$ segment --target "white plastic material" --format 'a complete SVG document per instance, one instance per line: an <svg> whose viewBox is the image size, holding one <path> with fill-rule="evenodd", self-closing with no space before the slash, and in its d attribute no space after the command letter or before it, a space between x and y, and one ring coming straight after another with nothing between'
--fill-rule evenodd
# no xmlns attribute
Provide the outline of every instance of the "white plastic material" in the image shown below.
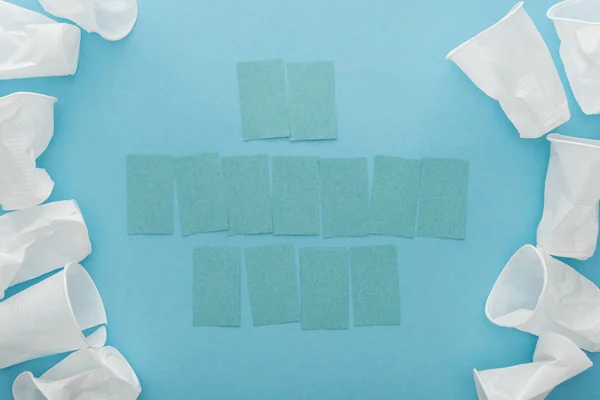
<svg viewBox="0 0 600 400"><path fill-rule="evenodd" d="M501 272L487 300L486 307L486 314L489 320L499 326L515 328L538 336L548 333L556 333L567 337L581 348L593 352L600 352L600 291L596 285L564 263L555 259L541 250L527 244L517 251Z"/></svg>
<svg viewBox="0 0 600 400"><path fill-rule="evenodd" d="M15 380L13 386L13 394L14 400L101 400L105 399L126 400L136 400L141 392L141 386L135 372L121 353L114 348L108 346L100 349L83 349L72 354L43 374L40 378L35 378L31 372L23 372Z"/></svg>
<svg viewBox="0 0 600 400"><path fill-rule="evenodd" d="M63 267L69 263L81 261L91 253L91 245L87 228L79 207L74 200L51 203L24 210L12 212L0 216L0 300L4 295L4 291L11 286L40 276L46 273Z"/></svg>
<svg viewBox="0 0 600 400"><path fill-rule="evenodd" d="M561 41L560 50L560 55L564 65L566 74L576 99L585 114L600 114L600 2L596 0L568 0L559 3L550 8L547 13L547 17L553 21L558 35Z"/></svg>
<svg viewBox="0 0 600 400"><path fill-rule="evenodd" d="M90 276L80 264L69 264L61 271L0 303L0 364L0 368L4 368L37 358L89 347L98 348L104 346L106 339L106 316L103 303L97 289ZM86 337L81 331L96 327L94 331Z"/></svg>
<svg viewBox="0 0 600 400"><path fill-rule="evenodd" d="M0 98L0 204L4 210L14 210L32 207L41 203L49 197L54 187L54 183L45 170L36 168L36 160L45 150L49 143L54 131L54 105L58 99L53 97L32 93L19 92ZM0 0L0 15L2 12L2 5Z"/></svg>
<svg viewBox="0 0 600 400"><path fill-rule="evenodd" d="M9 79L54 76L72 75L76 72L78 63L80 42L80 29L73 25L57 22L41 14L5 1L0 1L0 79Z"/></svg>
<svg viewBox="0 0 600 400"><path fill-rule="evenodd" d="M65 18L73 21L86 31L99 33L103 38L113 41L122 39L130 33L136 23L138 12L137 0L40 0L41 4L47 12L61 18Z"/></svg>
<svg viewBox="0 0 600 400"><path fill-rule="evenodd" d="M593 365L587 355L582 351L570 340L560 335L549 333L539 337L533 357L533 362L504 368L481 371L474 370L474 379L479 400L543 400L556 386L586 370Z"/></svg>
<svg viewBox="0 0 600 400"><path fill-rule="evenodd" d="M548 169L546 178L543 215L537 231L537 246L554 256L574 258L584 260L590 258L594 253L597 245L598 233L598 202L600 198L600 140L581 139L555 134L550 134L547 139L551 142L551 149Z"/></svg>
<svg viewBox="0 0 600 400"><path fill-rule="evenodd" d="M547 47L533 22L523 7L523 2L519 2L502 20L450 52L446 58L456 63L471 80L488 96L497 100L504 111L516 128L522 138L539 138L570 119L570 115L565 92Z"/></svg>

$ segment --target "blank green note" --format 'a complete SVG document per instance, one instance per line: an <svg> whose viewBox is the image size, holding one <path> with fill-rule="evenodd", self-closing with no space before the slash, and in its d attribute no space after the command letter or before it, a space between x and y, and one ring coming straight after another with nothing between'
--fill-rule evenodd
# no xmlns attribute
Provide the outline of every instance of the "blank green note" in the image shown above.
<svg viewBox="0 0 600 400"><path fill-rule="evenodd" d="M304 330L324 330L349 329L349 287L348 254L346 248L331 248L306 248L300 249L301 282L301 325Z"/></svg>
<svg viewBox="0 0 600 400"><path fill-rule="evenodd" d="M367 236L369 229L368 171L367 158L341 158L339 159L320 159L321 206L323 238L335 237L344 237Z"/></svg>
<svg viewBox="0 0 600 400"><path fill-rule="evenodd" d="M238 81L242 122L243 140L249 140L288 137L289 132L285 70L285 63L281 60L272 60L268 61L248 62L237 63Z"/></svg>
<svg viewBox="0 0 600 400"><path fill-rule="evenodd" d="M261 326L294 322L299 321L299 312L297 282L295 264L295 255L293 245L275 245L249 248L245 249L245 259L253 321L254 326Z"/></svg>
<svg viewBox="0 0 600 400"><path fill-rule="evenodd" d="M468 162L460 159L445 159L430 158L422 160L422 183L418 217L418 235L424 237L432 237L454 239L464 239L466 234L467 197L468 187Z"/></svg>
<svg viewBox="0 0 600 400"><path fill-rule="evenodd" d="M273 197L273 227L275 235L319 235L319 157L274 157L272 161Z"/></svg>
<svg viewBox="0 0 600 400"><path fill-rule="evenodd" d="M222 157L222 169L229 227L229 235L273 233L270 192L269 160L267 155L259 155L255 156Z"/></svg>
<svg viewBox="0 0 600 400"><path fill-rule="evenodd" d="M355 326L377 326L400 325L400 317L399 282L398 276L397 251L395 246L372 246L351 248L350 255L353 304Z"/></svg>
<svg viewBox="0 0 600 400"><path fill-rule="evenodd" d="M337 123L335 99L335 78L333 62L302 62L287 64L287 80L291 137L291 141L337 139Z"/></svg>
<svg viewBox="0 0 600 400"><path fill-rule="evenodd" d="M174 158L174 171L182 233L186 235L227 230L228 227L219 156L216 153L198 155Z"/></svg>
<svg viewBox="0 0 600 400"><path fill-rule="evenodd" d="M155 155L128 155L126 159L127 189L127 234L174 234L174 209L173 176L171 158L167 156Z"/></svg>
<svg viewBox="0 0 600 400"><path fill-rule="evenodd" d="M193 299L193 320L194 326L240 326L240 257L238 248L228 247L199 247L194 249L193 257L194 263L193 286L194 290Z"/></svg>
<svg viewBox="0 0 600 400"><path fill-rule="evenodd" d="M416 224L421 172L421 161L401 158L376 156L374 164L374 176L372 186L370 221L370 233L375 234L408 237L414 237Z"/></svg>

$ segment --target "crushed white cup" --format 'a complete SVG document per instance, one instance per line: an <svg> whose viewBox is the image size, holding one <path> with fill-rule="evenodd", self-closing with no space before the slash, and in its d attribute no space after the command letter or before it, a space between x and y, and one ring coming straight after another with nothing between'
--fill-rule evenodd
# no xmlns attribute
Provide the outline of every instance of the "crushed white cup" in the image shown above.
<svg viewBox="0 0 600 400"><path fill-rule="evenodd" d="M497 279L487 299L485 310L487 318L494 324L504 327L510 327L539 336L548 333L556 333L568 338L581 348L593 352L600 352L600 291L596 285L566 264L530 245L526 245L519 249L508 262Z"/></svg>
<svg viewBox="0 0 600 400"><path fill-rule="evenodd" d="M40 378L35 378L31 372L23 372L15 380L13 384L13 394L14 400L65 400L74 399L83 400L87 399L91 400L106 399L131 400L137 399L142 389L139 381L132 367L121 353L113 347L108 346L98 349L89 348L80 350L70 355L43 374Z"/></svg>
<svg viewBox="0 0 600 400"><path fill-rule="evenodd" d="M32 93L19 92L0 98L0 204L4 210L16 210L32 207L41 203L49 197L55 184L44 169L36 168L36 160L46 149L54 133L54 105L58 99L53 97ZM0 0L0 15L3 9Z"/></svg>
<svg viewBox="0 0 600 400"><path fill-rule="evenodd" d="M5 290L13 285L33 279L51 271L64 267L68 263L79 262L88 256L91 252L91 245L86 224L77 203L73 200L50 203L27 209L8 213L0 216L0 299L4 297Z"/></svg>
<svg viewBox="0 0 600 400"><path fill-rule="evenodd" d="M507 116L515 126L522 138L538 138L571 119L565 92L546 44L529 16L523 8L523 2L519 2L503 19L450 52L446 58L453 61L486 95L497 100Z"/></svg>
<svg viewBox="0 0 600 400"><path fill-rule="evenodd" d="M533 362L504 368L486 370L482 371L473 370L476 389L479 400L543 400L555 387L573 377L590 368L593 364L586 354L582 351L569 339L557 334L548 333L539 337L533 357Z"/></svg>
<svg viewBox="0 0 600 400"><path fill-rule="evenodd" d="M137 0L40 0L40 3L47 12L55 16L71 20L88 32L96 32L105 39L113 41L122 39L130 33L136 22L138 14L138 9Z"/></svg>
<svg viewBox="0 0 600 400"><path fill-rule="evenodd" d="M547 15L553 22L561 42L560 49L560 54L568 80L578 103L585 114L600 114L600 3L596 0L568 0L556 4L548 10Z"/></svg>
<svg viewBox="0 0 600 400"><path fill-rule="evenodd" d="M63 270L5 300L0 303L0 368L4 368L30 360L42 357L90 347L99 348L106 344L106 315L102 299L91 277L80 264L68 264ZM97 328L86 337L82 331Z"/></svg>
<svg viewBox="0 0 600 400"><path fill-rule="evenodd" d="M551 148L548 169L546 177L543 214L537 232L537 246L553 256L573 258L583 260L590 258L594 254L597 244L599 225L598 203L600 199L600 140L581 139L557 134L550 134L547 139L551 142Z"/></svg>
<svg viewBox="0 0 600 400"><path fill-rule="evenodd" d="M0 54L0 79L10 79L72 75L76 72L78 64L80 43L80 29L73 25L57 22L41 14L5 1L0 1Z"/></svg>

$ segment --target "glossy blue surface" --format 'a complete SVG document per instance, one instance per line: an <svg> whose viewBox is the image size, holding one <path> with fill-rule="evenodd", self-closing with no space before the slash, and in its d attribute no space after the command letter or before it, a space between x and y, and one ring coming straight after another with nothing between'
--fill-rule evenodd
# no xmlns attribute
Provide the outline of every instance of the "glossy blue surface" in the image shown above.
<svg viewBox="0 0 600 400"><path fill-rule="evenodd" d="M84 32L78 73L71 77L0 82L0 96L23 90L58 96L55 137L39 162L57 183L51 200L74 198L79 202L90 229L94 252L84 263L99 287L109 316L109 343L125 353L143 384L142 399L476 399L471 370L499 367L531 361L536 337L492 325L484 316L484 303L495 278L513 252L526 243L533 243L542 208L543 185L550 147L546 139L522 140L496 103L482 94L456 66L443 59L448 51L501 18L515 3L511 0L340 1L141 0L138 24L128 39L114 43ZM177 223L175 236L126 236L125 155L135 153L182 155L215 151L223 155L268 154L272 155L367 156L371 165L375 154L409 157L455 157L468 159L470 168L467 241L381 237L334 239L257 236L226 237L225 232L182 238ZM242 328L192 328L192 247L208 245L247 246L281 243L299 246L397 244L400 258L401 326L313 332L301 331L299 324L253 328L244 271L242 275ZM277 58L293 61L335 60L339 140L326 142L242 141L235 62ZM596 366L556 389L547 399L594 399L600 395L600 369ZM564 83L564 71L558 56L558 38L545 13L555 0L526 1L525 7L549 45ZM572 120L557 130L562 134L599 138L600 116L583 116L567 85ZM14 377L24 369L40 374L62 357L52 357L19 365L0 372L0 399L8 398ZM586 263L570 263L596 283L600 283L599 253ZM21 0L16 3L41 11L36 0Z"/></svg>

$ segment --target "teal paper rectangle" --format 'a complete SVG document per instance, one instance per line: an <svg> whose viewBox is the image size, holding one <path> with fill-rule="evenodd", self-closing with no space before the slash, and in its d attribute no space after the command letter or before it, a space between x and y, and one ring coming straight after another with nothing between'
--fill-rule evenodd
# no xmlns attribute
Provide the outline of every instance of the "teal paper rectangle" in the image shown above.
<svg viewBox="0 0 600 400"><path fill-rule="evenodd" d="M288 137L289 133L285 63L281 60L270 60L268 61L244 62L237 64L238 81L242 124L243 140L251 140Z"/></svg>
<svg viewBox="0 0 600 400"><path fill-rule="evenodd" d="M370 211L370 233L374 234L407 237L415 237L419 193L421 174L421 160L403 159L403 158L375 156Z"/></svg>
<svg viewBox="0 0 600 400"><path fill-rule="evenodd" d="M368 167L366 158L341 158L339 159L321 159L319 164L320 172L322 225L323 237L327 238L334 237L350 237L367 236L369 229Z"/></svg>
<svg viewBox="0 0 600 400"><path fill-rule="evenodd" d="M275 235L319 235L319 157L274 157L272 161L273 197L273 226Z"/></svg>
<svg viewBox="0 0 600 400"><path fill-rule="evenodd" d="M400 324L400 308L397 254L396 246L390 245L386 246L377 246L355 247L350 249L351 276L353 305L355 326L387 326Z"/></svg>
<svg viewBox="0 0 600 400"><path fill-rule="evenodd" d="M275 245L247 248L245 252L245 260L252 313L254 326L261 326L294 322L299 321L299 311L297 281L295 265L295 253L292 245Z"/></svg>
<svg viewBox="0 0 600 400"><path fill-rule="evenodd" d="M335 97L335 75L333 62L299 62L287 64L287 79L289 106L289 113L291 137L291 141L337 139L337 123Z"/></svg>
<svg viewBox="0 0 600 400"><path fill-rule="evenodd" d="M193 326L240 326L240 296L240 253L239 248L229 247L196 247L193 254L194 269L193 278Z"/></svg>
<svg viewBox="0 0 600 400"><path fill-rule="evenodd" d="M174 172L182 234L187 235L227 230L228 226L219 155L214 153L174 158Z"/></svg>
<svg viewBox="0 0 600 400"><path fill-rule="evenodd" d="M174 183L171 158L167 156L157 155L128 155L126 159L127 193L127 234L174 234Z"/></svg>
<svg viewBox="0 0 600 400"><path fill-rule="evenodd" d="M418 236L454 239L464 239L466 234L467 199L468 189L468 162L460 159L448 159L428 158L422 160L422 183L418 217Z"/></svg>
<svg viewBox="0 0 600 400"><path fill-rule="evenodd" d="M306 248L300 249L301 283L301 325L304 330L336 330L349 328L349 286L348 253L346 248Z"/></svg>
<svg viewBox="0 0 600 400"><path fill-rule="evenodd" d="M257 155L256 156L222 157L222 169L229 227L228 235L235 235L269 233L273 233L270 193L269 157L265 155Z"/></svg>

